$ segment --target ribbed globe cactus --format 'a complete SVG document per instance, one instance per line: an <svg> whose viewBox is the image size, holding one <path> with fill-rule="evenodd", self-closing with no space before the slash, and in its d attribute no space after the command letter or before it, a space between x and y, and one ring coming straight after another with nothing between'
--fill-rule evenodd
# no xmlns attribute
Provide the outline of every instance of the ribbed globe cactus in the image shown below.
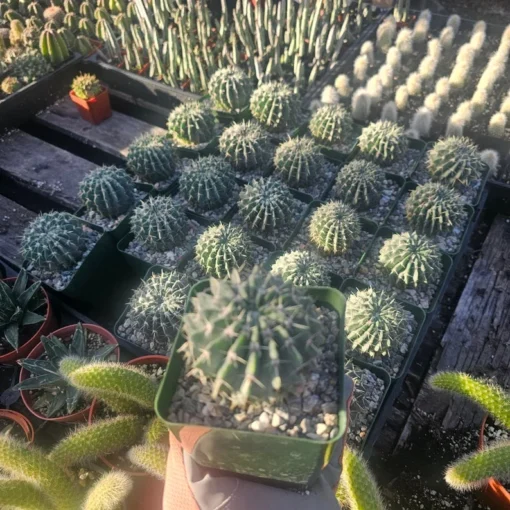
<svg viewBox="0 0 510 510"><path fill-rule="evenodd" d="M361 156L383 166L389 166L403 156L408 148L408 141L403 127L389 121L378 121L370 124L363 130L358 142Z"/></svg>
<svg viewBox="0 0 510 510"><path fill-rule="evenodd" d="M359 215L348 205L339 201L332 201L318 207L313 214L309 226L309 233L310 239L324 254L340 255L348 251L359 238L361 231L361 225Z"/></svg>
<svg viewBox="0 0 510 510"><path fill-rule="evenodd" d="M215 108L228 112L239 112L249 105L249 101L253 90L252 82L244 72L239 68L235 66L229 66L218 70L211 76L208 89Z"/></svg>
<svg viewBox="0 0 510 510"><path fill-rule="evenodd" d="M205 102L196 101L184 103L173 110L170 114L168 120L168 130L171 137L177 145L188 146L196 146L201 144L210 142L214 137L216 133L216 118L210 107Z"/></svg>
<svg viewBox="0 0 510 510"><path fill-rule="evenodd" d="M83 74L74 78L71 87L76 96L82 99L87 100L97 96L103 89L102 85L95 75L91 74Z"/></svg>
<svg viewBox="0 0 510 510"><path fill-rule="evenodd" d="M463 217L464 213L462 198L458 192L451 188L442 184L430 182L419 186L410 193L405 205L406 217L413 230L421 234L432 236L438 233L450 232L455 226L459 225Z"/></svg>
<svg viewBox="0 0 510 510"><path fill-rule="evenodd" d="M287 186L280 181L271 177L252 180L241 192L238 201L239 212L248 226L252 229L265 232L274 230L288 223L291 219L294 208L294 199Z"/></svg>
<svg viewBox="0 0 510 510"><path fill-rule="evenodd" d="M261 169L263 174L264 173L273 155L274 149L265 130L259 124L254 121L244 121L233 124L224 130L219 140L219 149L224 158L231 163L233 167L239 170L244 171L255 169Z"/></svg>
<svg viewBox="0 0 510 510"><path fill-rule="evenodd" d="M83 229L80 221L70 214L61 212L52 212L39 215L24 231L21 243L21 254L26 261L38 269L57 270L67 269L75 265L81 258L86 249L87 243L87 236Z"/></svg>
<svg viewBox="0 0 510 510"><path fill-rule="evenodd" d="M405 340L407 332L407 319L406 312L390 293L369 288L365 290L359 290L349 296L346 307L345 326L348 341L351 349L372 357L379 355L387 355L392 346L398 346Z"/></svg>
<svg viewBox="0 0 510 510"><path fill-rule="evenodd" d="M14 76L23 83L28 84L38 80L52 71L50 64L46 61L39 51L35 50L27 50L13 61L10 71L13 76Z"/></svg>
<svg viewBox="0 0 510 510"><path fill-rule="evenodd" d="M436 142L429 152L427 160L427 168L432 179L452 186L467 185L480 178L486 168L476 147L469 138L452 136Z"/></svg>
<svg viewBox="0 0 510 510"><path fill-rule="evenodd" d="M253 116L265 128L271 132L278 133L282 133L297 127L300 114L300 101L298 97L287 84L278 82L270 82L261 85L253 92L250 102L250 109Z"/></svg>
<svg viewBox="0 0 510 510"><path fill-rule="evenodd" d="M299 137L297 138L292 138L282 144L277 148L274 159L275 175L282 179L285 183L292 187L303 188L311 185L322 172L322 168L326 161L320 151L320 147L310 138L306 137Z"/></svg>
<svg viewBox="0 0 510 510"><path fill-rule="evenodd" d="M89 173L80 184L79 195L82 202L85 207L90 210L94 210L104 217L109 218L116 218L125 213L135 204L135 189L133 181L127 173L122 169L112 166L103 166Z"/></svg>
<svg viewBox="0 0 510 510"><path fill-rule="evenodd" d="M311 251L303 250L294 250L280 256L273 265L271 269L272 274L281 276L284 281L293 283L298 286L330 286L330 277L327 264L321 257Z"/></svg>
<svg viewBox="0 0 510 510"><path fill-rule="evenodd" d="M161 252L181 245L185 240L188 233L188 219L183 208L175 204L172 198L167 196L159 196L161 197L150 198L135 208L131 220L131 230L134 235L136 241L154 251Z"/></svg>
<svg viewBox="0 0 510 510"><path fill-rule="evenodd" d="M56 29L52 28L47 25L41 33L40 37L39 46L40 51L44 58L53 66L58 66L68 59L70 55L68 46L64 38Z"/></svg>
<svg viewBox="0 0 510 510"><path fill-rule="evenodd" d="M333 190L333 196L342 201L361 211L375 207L379 202L384 186L385 175L381 168L373 162L362 159L357 159L344 166L337 176Z"/></svg>
<svg viewBox="0 0 510 510"><path fill-rule="evenodd" d="M195 208L202 211L208 211L219 208L227 202L236 186L235 176L231 165L219 156L206 156L194 160L190 160L183 166L181 176L179 182L180 192L185 199Z"/></svg>
<svg viewBox="0 0 510 510"><path fill-rule="evenodd" d="M9 95L13 94L19 90L23 87L23 85L16 77L12 76L13 77L8 77L4 79L1 83L1 89L4 94Z"/></svg>
<svg viewBox="0 0 510 510"><path fill-rule="evenodd" d="M350 114L342 104L329 104L321 107L314 113L310 121L309 128L314 139L319 143L329 146L345 143L349 141L353 131L353 122Z"/></svg>
<svg viewBox="0 0 510 510"><path fill-rule="evenodd" d="M393 283L400 287L406 288L418 286L437 282L440 278L442 273L442 266L441 253L438 247L426 237L416 233L407 233L395 234L384 242L379 254L379 261L388 273Z"/></svg>
<svg viewBox="0 0 510 510"><path fill-rule="evenodd" d="M220 278L231 275L233 271L239 269L249 262L251 257L252 245L249 235L240 227L229 224L220 224L211 226L201 235L197 241L195 249L197 260L204 271L208 275Z"/></svg>
<svg viewBox="0 0 510 510"><path fill-rule="evenodd" d="M183 317L183 331L186 342L183 346L189 368L205 378L211 386L213 399L224 393L230 397L234 406L244 407L251 401L276 399L284 392L291 395L303 380L303 371L316 357L320 351L316 346L323 340L323 329L313 300L302 290L274 275L265 275L256 267L243 282L237 273L229 280L212 280L210 290L199 294L192 302L193 310Z"/></svg>
<svg viewBox="0 0 510 510"><path fill-rule="evenodd" d="M147 338L151 339L160 344L170 345L178 330L189 290L189 286L185 278L180 274L174 271L168 272L164 271L160 273L154 273L136 289L129 303L131 319L135 330L140 332Z"/></svg>

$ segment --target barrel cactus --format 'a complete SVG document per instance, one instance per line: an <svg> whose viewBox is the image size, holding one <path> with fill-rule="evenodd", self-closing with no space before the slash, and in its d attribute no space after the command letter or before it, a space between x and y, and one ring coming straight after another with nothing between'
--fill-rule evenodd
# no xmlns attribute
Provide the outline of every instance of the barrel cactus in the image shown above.
<svg viewBox="0 0 510 510"><path fill-rule="evenodd" d="M334 197L345 202L357 210L366 210L375 207L379 202L384 186L385 175L381 168L373 162L362 159L358 159L351 162L342 168L336 179L333 189L333 193Z"/></svg>
<svg viewBox="0 0 510 510"><path fill-rule="evenodd" d="M63 36L54 28L47 27L41 32L39 45L40 51L44 58L53 66L58 66L68 59L70 55L66 42Z"/></svg>
<svg viewBox="0 0 510 510"><path fill-rule="evenodd" d="M219 140L219 149L224 158L231 163L234 168L243 171L248 171L254 169L261 169L264 174L273 155L274 149L265 130L259 124L254 121L243 122L233 124L224 130Z"/></svg>
<svg viewBox="0 0 510 510"><path fill-rule="evenodd" d="M10 95L16 92L20 89L22 88L23 84L16 77L12 76L13 77L8 77L4 79L1 83L0 87L3 93L7 95Z"/></svg>
<svg viewBox="0 0 510 510"><path fill-rule="evenodd" d="M453 136L442 140L437 141L428 153L427 164L427 168L430 175L433 180L452 186L467 185L480 178L486 168L483 162L476 146L466 137L459 137Z"/></svg>
<svg viewBox="0 0 510 510"><path fill-rule="evenodd" d="M80 198L85 207L90 210L94 210L104 217L109 218L116 218L124 214L134 205L135 199L135 190L133 181L125 171L114 166L103 166L89 173L81 183L79 192Z"/></svg>
<svg viewBox="0 0 510 510"><path fill-rule="evenodd" d="M437 245L432 242L426 237L414 232L410 233L406 232L401 234L395 234L384 242L379 254L379 261L388 273L392 282L399 287L408 288L437 282L442 274L442 266L441 253Z"/></svg>
<svg viewBox="0 0 510 510"><path fill-rule="evenodd" d="M52 72L52 68L38 50L27 50L13 61L10 72L14 76L23 83L27 84L35 82L44 76Z"/></svg>
<svg viewBox="0 0 510 510"><path fill-rule="evenodd" d="M239 68L235 66L229 66L218 70L211 76L208 89L215 108L228 112L239 112L249 105L249 102L253 89L251 81L245 73Z"/></svg>
<svg viewBox="0 0 510 510"><path fill-rule="evenodd" d="M294 250L280 256L272 266L271 273L282 277L284 281L293 283L298 286L330 286L330 277L327 264L320 256L310 251L304 250Z"/></svg>
<svg viewBox="0 0 510 510"><path fill-rule="evenodd" d="M170 179L174 176L176 167L176 157L171 142L164 136L155 135L148 133L137 138L129 147L127 158L127 168L136 175L140 180L151 183L156 183Z"/></svg>
<svg viewBox="0 0 510 510"><path fill-rule="evenodd" d="M86 250L87 246L87 236L83 229L80 221L72 215L62 212L52 212L39 215L24 231L21 243L21 254L28 263L38 269L47 270L64 270L76 265Z"/></svg>
<svg viewBox="0 0 510 510"><path fill-rule="evenodd" d="M62 8L55 5L46 8L43 12L43 17L46 22L54 22L57 26L61 26L63 22L65 16L65 12Z"/></svg>
<svg viewBox="0 0 510 510"><path fill-rule="evenodd" d="M216 133L216 119L210 107L204 102L195 101L184 103L173 110L170 114L168 120L168 131L174 142L178 145L191 147L210 142L214 137Z"/></svg>
<svg viewBox="0 0 510 510"><path fill-rule="evenodd" d="M464 215L462 198L458 192L451 188L439 183L430 182L419 186L411 192L406 202L405 209L408 222L415 231L421 234L431 236L441 233L449 232L460 223Z"/></svg>
<svg viewBox="0 0 510 510"><path fill-rule="evenodd" d="M182 173L179 182L180 188L180 192L191 205L198 210L205 211L216 209L226 204L236 186L235 176L232 168L229 163L219 156L207 156L194 160L189 160L182 169Z"/></svg>
<svg viewBox="0 0 510 510"><path fill-rule="evenodd" d="M390 121L378 121L370 124L362 130L362 134L359 138L360 155L382 166L389 166L403 156L408 148L408 141L405 135L404 128Z"/></svg>
<svg viewBox="0 0 510 510"><path fill-rule="evenodd" d="M260 85L253 93L250 102L250 109L253 116L263 126L270 132L281 133L288 131L296 127L299 121L300 113L300 102L298 97L286 83L274 82L270 82Z"/></svg>
<svg viewBox="0 0 510 510"><path fill-rule="evenodd" d="M237 270L245 264L249 262L252 248L249 236L244 232L242 228L231 224L220 224L209 227L199 238L195 246L196 258L206 274L220 278L231 275L233 270Z"/></svg>
<svg viewBox="0 0 510 510"><path fill-rule="evenodd" d="M321 153L319 147L311 138L305 137L300 137L296 138L292 138L282 144L277 148L274 159L275 174L291 187L302 188L312 185L317 178L322 172L322 168L325 163L325 159Z"/></svg>
<svg viewBox="0 0 510 510"><path fill-rule="evenodd" d="M272 231L285 225L290 221L294 207L294 199L287 186L280 181L272 177L252 180L241 192L238 203L239 211L245 222L252 229L265 232Z"/></svg>
<svg viewBox="0 0 510 510"><path fill-rule="evenodd" d="M312 299L302 290L276 276L264 274L257 267L243 282L237 273L229 280L211 281L210 289L198 295L192 302L192 311L183 317L183 331L186 341L183 348L191 374L200 375L211 388L213 399L225 393L232 401L232 406L244 407L252 401L278 399L283 392L292 394L303 381L305 368L310 365L320 352L317 346L323 339L323 330L317 309Z"/></svg>
<svg viewBox="0 0 510 510"><path fill-rule="evenodd" d="M183 208L176 205L170 196L159 196L145 201L135 208L131 220L131 230L137 242L148 247L150 249L158 252L162 252L180 245L184 242L188 233L188 219Z"/></svg>
<svg viewBox="0 0 510 510"><path fill-rule="evenodd" d="M313 115L310 121L309 128L314 139L319 143L329 146L338 145L349 141L353 131L353 122L350 114L342 104L329 104L319 108Z"/></svg>
<svg viewBox="0 0 510 510"><path fill-rule="evenodd" d="M361 223L358 214L348 205L339 201L332 201L318 207L313 214L309 226L309 235L312 242L325 254L340 255L348 251L359 238L361 231Z"/></svg>
<svg viewBox="0 0 510 510"><path fill-rule="evenodd" d="M91 74L83 74L74 78L71 87L75 95L79 98L86 100L88 100L100 94L103 89L102 85L95 75Z"/></svg>

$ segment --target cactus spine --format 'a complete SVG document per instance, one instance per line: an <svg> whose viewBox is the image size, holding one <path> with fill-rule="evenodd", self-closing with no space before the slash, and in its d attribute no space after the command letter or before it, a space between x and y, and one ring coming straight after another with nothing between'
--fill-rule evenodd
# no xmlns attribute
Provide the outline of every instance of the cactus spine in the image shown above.
<svg viewBox="0 0 510 510"><path fill-rule="evenodd" d="M193 102L184 103L173 110L170 114L168 120L168 130L170 135L176 144L183 146L191 146L191 147L210 142L215 137L216 119L211 109L203 102L195 101Z"/></svg>
<svg viewBox="0 0 510 510"><path fill-rule="evenodd" d="M321 257L310 251L299 250L295 250L280 256L273 265L271 269L272 274L281 276L284 281L293 283L298 286L330 286L330 278L327 265Z"/></svg>
<svg viewBox="0 0 510 510"><path fill-rule="evenodd" d="M249 105L249 101L253 90L252 83L246 74L240 69L234 66L230 66L218 70L211 77L209 85L209 92L214 105L217 109L229 112L239 112Z"/></svg>
<svg viewBox="0 0 510 510"><path fill-rule="evenodd" d="M382 166L387 166L392 164L404 155L408 148L408 141L404 132L404 128L394 123L386 121L380 121L369 124L369 126L363 129L359 141L360 152L362 156Z"/></svg>
<svg viewBox="0 0 510 510"><path fill-rule="evenodd" d="M155 477L161 480L164 480L166 476L166 467L169 450L168 446L155 443L157 444L145 444L132 447L128 452L128 457L130 461Z"/></svg>
<svg viewBox="0 0 510 510"><path fill-rule="evenodd" d="M94 485L89 491L83 505L83 510L117 510L121 507L122 503L132 490L133 484L132 480L125 474L119 471L113 471L103 475Z"/></svg>
<svg viewBox="0 0 510 510"><path fill-rule="evenodd" d="M353 127L352 119L343 105L336 104L334 105L326 105L318 109L311 118L309 128L314 139L318 142L329 146L348 141L352 133Z"/></svg>
<svg viewBox="0 0 510 510"><path fill-rule="evenodd" d="M52 66L58 66L68 59L70 55L66 42L62 35L52 28L47 27L41 32L39 45L41 53Z"/></svg>

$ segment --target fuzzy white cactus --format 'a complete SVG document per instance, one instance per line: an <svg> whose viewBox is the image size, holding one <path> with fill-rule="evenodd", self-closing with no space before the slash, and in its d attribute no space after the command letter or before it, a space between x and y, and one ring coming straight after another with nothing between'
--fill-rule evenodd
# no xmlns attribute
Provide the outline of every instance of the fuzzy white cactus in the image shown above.
<svg viewBox="0 0 510 510"><path fill-rule="evenodd" d="M375 75L368 79L366 86L366 89L369 94L371 98L372 103L375 104L381 101L382 97L383 89L381 81L379 76Z"/></svg>
<svg viewBox="0 0 510 510"><path fill-rule="evenodd" d="M412 38L414 43L422 43L426 41L428 35L430 23L429 19L425 18L419 18L416 22L414 27L413 32Z"/></svg>
<svg viewBox="0 0 510 510"><path fill-rule="evenodd" d="M340 74L335 78L334 86L340 97L347 98L351 96L352 92L352 88L350 84L350 78L345 74Z"/></svg>
<svg viewBox="0 0 510 510"><path fill-rule="evenodd" d="M396 25L390 22L382 22L379 26L376 32L376 46L382 53L386 53L392 45L396 34Z"/></svg>
<svg viewBox="0 0 510 510"><path fill-rule="evenodd" d="M498 173L499 161L499 153L492 149L487 149L480 152L480 156L483 162L488 166L490 174L496 177Z"/></svg>
<svg viewBox="0 0 510 510"><path fill-rule="evenodd" d="M392 89L394 84L394 71L392 67L387 64L383 64L379 70L378 74L381 84L384 89Z"/></svg>
<svg viewBox="0 0 510 510"><path fill-rule="evenodd" d="M395 103L397 107L397 109L401 111L405 111L407 107L409 96L408 90L406 85L400 85L396 91L395 96Z"/></svg>
<svg viewBox="0 0 510 510"><path fill-rule="evenodd" d="M428 41L427 46L427 54L438 59L440 59L442 52L442 45L439 39L440 38L433 38Z"/></svg>
<svg viewBox="0 0 510 510"><path fill-rule="evenodd" d="M438 63L438 58L431 55L426 55L421 61L418 68L418 73L423 80L431 80L435 73Z"/></svg>
<svg viewBox="0 0 510 510"><path fill-rule="evenodd" d="M450 90L449 78L447 77L441 77L436 83L435 90L436 94L444 100L448 98Z"/></svg>
<svg viewBox="0 0 510 510"><path fill-rule="evenodd" d="M472 118L472 105L470 100L465 100L467 101L464 101L459 104L455 113L460 116L460 118L464 120L464 125L466 125L470 123Z"/></svg>
<svg viewBox="0 0 510 510"><path fill-rule="evenodd" d="M397 36L396 40L395 45L400 52L404 55L410 55L413 51L413 31L409 28L405 27L400 30Z"/></svg>
<svg viewBox="0 0 510 510"><path fill-rule="evenodd" d="M486 29L487 25L485 21L481 20L478 20L474 25L471 33L473 35L479 32L486 32Z"/></svg>
<svg viewBox="0 0 510 510"><path fill-rule="evenodd" d="M445 50L446 50L450 49L453 45L453 44L455 37L455 32L453 28L451 27L446 27L441 31L439 39L442 46Z"/></svg>
<svg viewBox="0 0 510 510"><path fill-rule="evenodd" d="M360 51L360 56L364 55L368 58L369 65L373 65L375 61L374 52L374 46L372 41L367 41L362 44Z"/></svg>
<svg viewBox="0 0 510 510"><path fill-rule="evenodd" d="M506 118L510 118L510 95L507 95L503 100L500 107L500 112L503 113L508 117Z"/></svg>
<svg viewBox="0 0 510 510"><path fill-rule="evenodd" d="M451 15L450 15L445 26L450 27L454 30L455 34L457 34L459 30L461 22L461 19L459 15L455 14Z"/></svg>
<svg viewBox="0 0 510 510"><path fill-rule="evenodd" d="M367 55L360 55L355 59L353 69L353 73L355 77L358 81L363 82L366 80L369 66L369 61Z"/></svg>
<svg viewBox="0 0 510 510"><path fill-rule="evenodd" d="M328 85L326 86L325 86L321 94L321 102L324 104L335 104L339 103L340 99L340 97L337 91L334 86Z"/></svg>
<svg viewBox="0 0 510 510"><path fill-rule="evenodd" d="M370 114L371 102L371 96L365 88L358 88L354 93L352 97L351 110L353 119L363 122L367 120Z"/></svg>
<svg viewBox="0 0 510 510"><path fill-rule="evenodd" d="M456 60L456 64L467 64L471 65L476 55L474 48L469 43L465 43L458 49Z"/></svg>
<svg viewBox="0 0 510 510"><path fill-rule="evenodd" d="M489 122L488 129L488 133L492 136L498 138L504 138L505 134L507 119L506 115L500 112L496 112L491 118Z"/></svg>
<svg viewBox="0 0 510 510"><path fill-rule="evenodd" d="M397 107L394 101L389 101L383 106L381 114L381 120L384 121L388 121L396 123L398 119L398 114Z"/></svg>
<svg viewBox="0 0 510 510"><path fill-rule="evenodd" d="M410 129L415 131L419 134L420 138L427 137L429 136L431 127L432 126L433 116L432 112L424 106L418 109L413 116L410 125Z"/></svg>
<svg viewBox="0 0 510 510"><path fill-rule="evenodd" d="M440 96L435 92L434 92L427 95L424 101L424 106L434 114L432 115L437 115L438 112L441 106L442 100Z"/></svg>
<svg viewBox="0 0 510 510"><path fill-rule="evenodd" d="M486 89L477 88L474 93L471 99L472 112L474 116L478 116L482 114L485 109L487 105L488 97L488 93Z"/></svg>
<svg viewBox="0 0 510 510"><path fill-rule="evenodd" d="M407 89L410 96L417 96L421 94L422 88L422 78L418 72L412 72L408 77L406 83Z"/></svg>
<svg viewBox="0 0 510 510"><path fill-rule="evenodd" d="M447 137L453 136L460 137L463 135L464 121L458 114L455 113L449 117L446 128L445 135Z"/></svg>
<svg viewBox="0 0 510 510"><path fill-rule="evenodd" d="M389 49L387 54L386 57L386 64L396 71L400 70L401 64L401 53L398 49L398 48L394 46Z"/></svg>
<svg viewBox="0 0 510 510"><path fill-rule="evenodd" d="M482 74L478 82L477 87L479 89L483 89L489 92L491 92L494 87L496 83L502 76L504 72L505 68L504 64L498 63L489 63Z"/></svg>
<svg viewBox="0 0 510 510"><path fill-rule="evenodd" d="M471 69L471 65L461 64L456 64L453 68L449 78L450 89L459 89L463 88L466 84L469 73Z"/></svg>
<svg viewBox="0 0 510 510"><path fill-rule="evenodd" d="M430 23L430 22L432 18L432 14L430 10L429 9L425 9L420 12L418 18L420 20L425 20Z"/></svg>
<svg viewBox="0 0 510 510"><path fill-rule="evenodd" d="M469 44L470 44L477 54L480 53L481 50L485 42L486 36L485 32L483 31L480 31L476 32L471 36Z"/></svg>

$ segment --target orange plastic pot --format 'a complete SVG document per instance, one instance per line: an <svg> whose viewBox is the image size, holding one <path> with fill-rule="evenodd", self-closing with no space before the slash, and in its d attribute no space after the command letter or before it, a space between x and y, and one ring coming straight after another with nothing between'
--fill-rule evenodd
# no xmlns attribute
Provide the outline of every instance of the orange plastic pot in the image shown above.
<svg viewBox="0 0 510 510"><path fill-rule="evenodd" d="M33 443L35 434L33 426L29 419L23 415L15 411L0 409L0 418L15 423L20 426L24 433L29 444Z"/></svg>
<svg viewBox="0 0 510 510"><path fill-rule="evenodd" d="M72 89L69 94L72 101L76 104L81 117L85 120L96 125L111 117L112 113L110 102L108 89L104 87L102 92L90 99L85 100L85 99L78 98Z"/></svg>
<svg viewBox="0 0 510 510"><path fill-rule="evenodd" d="M34 335L16 350L14 350L6 354L0 356L0 364L14 364L18 359L26 357L39 342L42 335L46 335L52 331L56 325L56 322L48 295L45 289L41 285L40 289L43 293L46 303L46 318ZM16 278L7 278L2 281L11 284L15 282Z"/></svg>
<svg viewBox="0 0 510 510"><path fill-rule="evenodd" d="M47 417L37 412L33 407L33 400L28 390L23 390L20 392L23 401L27 409L35 416L41 420L55 422L73 422L86 421L88 415L90 411L91 406L72 414L58 417ZM107 344L112 345L118 345L116 338L109 332L105 329L97 325L89 324L83 324L84 329L98 334L104 339ZM63 339L71 337L76 328L76 325L71 325L59 329L53 332L50 336L55 336ZM41 342L27 355L27 359L37 359L46 352ZM20 383L30 377L30 372L22 367L20 374ZM115 352L118 362L120 355L120 350L118 346Z"/></svg>

